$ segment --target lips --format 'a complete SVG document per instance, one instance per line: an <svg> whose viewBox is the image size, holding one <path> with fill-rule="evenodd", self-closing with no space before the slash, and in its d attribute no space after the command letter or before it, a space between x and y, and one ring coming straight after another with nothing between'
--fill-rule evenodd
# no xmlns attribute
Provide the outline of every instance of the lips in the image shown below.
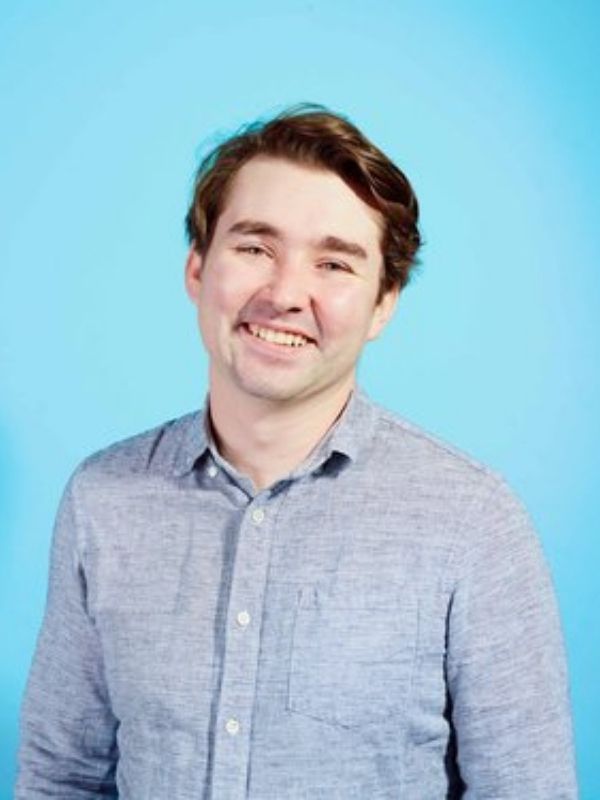
<svg viewBox="0 0 600 800"><path fill-rule="evenodd" d="M296 332L284 330L278 330L253 323L247 323L246 328L251 335L257 338L270 343L293 348L300 348L305 346L311 342L309 338Z"/></svg>

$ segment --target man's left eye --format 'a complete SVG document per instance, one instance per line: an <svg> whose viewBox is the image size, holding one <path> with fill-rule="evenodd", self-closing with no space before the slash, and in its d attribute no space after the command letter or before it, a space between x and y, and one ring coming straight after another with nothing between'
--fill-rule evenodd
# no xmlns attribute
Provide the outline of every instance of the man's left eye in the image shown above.
<svg viewBox="0 0 600 800"><path fill-rule="evenodd" d="M321 267L328 271L341 271L350 272L351 270L348 265L341 262L336 262L331 261L327 262L322 262Z"/></svg>

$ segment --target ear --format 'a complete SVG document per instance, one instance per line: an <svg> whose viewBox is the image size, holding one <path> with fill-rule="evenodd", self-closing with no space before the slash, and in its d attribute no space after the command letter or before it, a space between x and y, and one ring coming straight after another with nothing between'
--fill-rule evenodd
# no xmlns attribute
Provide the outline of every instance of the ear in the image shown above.
<svg viewBox="0 0 600 800"><path fill-rule="evenodd" d="M378 337L393 314L399 297L399 287L396 286L388 290L378 302L374 310L367 339L370 341Z"/></svg>
<svg viewBox="0 0 600 800"><path fill-rule="evenodd" d="M193 242L187 256L185 267L185 285L186 291L190 299L195 303L198 297L200 287L203 262L203 258L196 250Z"/></svg>

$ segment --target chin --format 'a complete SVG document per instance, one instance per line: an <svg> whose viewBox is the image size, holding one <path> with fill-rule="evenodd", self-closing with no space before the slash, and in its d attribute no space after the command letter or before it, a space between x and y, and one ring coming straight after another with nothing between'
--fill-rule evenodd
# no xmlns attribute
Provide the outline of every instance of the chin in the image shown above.
<svg viewBox="0 0 600 800"><path fill-rule="evenodd" d="M245 387L246 393L258 399L261 399L268 402L283 402L290 401L300 396L299 392L293 390L282 388L267 387L261 386L263 387Z"/></svg>
<svg viewBox="0 0 600 800"><path fill-rule="evenodd" d="M239 386L242 391L255 398L273 402L281 402L290 401L301 396L303 393L302 387L287 385L278 385L274 382L270 382L267 380L259 381L255 379L251 380L240 381Z"/></svg>

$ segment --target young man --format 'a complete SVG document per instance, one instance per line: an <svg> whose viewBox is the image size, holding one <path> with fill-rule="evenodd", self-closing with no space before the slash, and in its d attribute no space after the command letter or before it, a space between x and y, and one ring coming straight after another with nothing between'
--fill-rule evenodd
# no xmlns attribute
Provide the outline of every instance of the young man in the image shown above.
<svg viewBox="0 0 600 800"><path fill-rule="evenodd" d="M372 403L355 386L355 372L361 349L385 327L419 248L417 201L405 176L349 122L323 110L295 109L226 141L201 164L187 221L191 245L184 274L211 364L207 408L92 455L75 473L64 494L55 533L47 610L24 702L17 799L116 797L132 800L275 800L353 798L571 800L576 796L564 658L553 591L537 540L520 505L497 475Z"/></svg>

